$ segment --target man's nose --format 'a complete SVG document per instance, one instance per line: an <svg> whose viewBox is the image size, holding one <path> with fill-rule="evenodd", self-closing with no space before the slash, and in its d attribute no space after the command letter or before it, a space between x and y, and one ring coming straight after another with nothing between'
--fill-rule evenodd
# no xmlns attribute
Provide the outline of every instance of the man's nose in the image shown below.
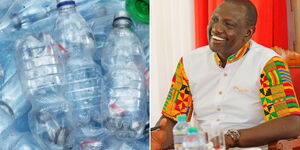
<svg viewBox="0 0 300 150"><path fill-rule="evenodd" d="M212 32L216 34L220 34L224 32L223 27L220 23L214 23L212 26Z"/></svg>

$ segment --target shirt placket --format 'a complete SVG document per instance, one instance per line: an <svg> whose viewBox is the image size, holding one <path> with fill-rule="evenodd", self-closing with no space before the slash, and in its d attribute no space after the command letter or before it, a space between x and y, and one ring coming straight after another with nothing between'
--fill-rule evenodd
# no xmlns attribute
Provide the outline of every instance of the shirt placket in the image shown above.
<svg viewBox="0 0 300 150"><path fill-rule="evenodd" d="M224 97L225 97L227 92L228 86L229 81L231 64L227 64L226 67L221 70L219 76L219 81L216 92L216 98L214 103L214 107L216 114L212 120L214 120L214 124L217 125L224 121L225 116L224 115L224 109L223 105L222 105L224 101Z"/></svg>

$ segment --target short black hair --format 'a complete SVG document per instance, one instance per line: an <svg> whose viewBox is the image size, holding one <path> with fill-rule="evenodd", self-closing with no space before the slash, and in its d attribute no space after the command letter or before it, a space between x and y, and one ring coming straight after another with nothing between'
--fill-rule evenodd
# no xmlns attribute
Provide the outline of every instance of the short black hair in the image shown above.
<svg viewBox="0 0 300 150"><path fill-rule="evenodd" d="M255 26L257 22L257 16L258 16L256 7L255 6L250 0L226 0L223 2L230 2L232 3L241 5L245 7L247 11L247 25L251 26Z"/></svg>

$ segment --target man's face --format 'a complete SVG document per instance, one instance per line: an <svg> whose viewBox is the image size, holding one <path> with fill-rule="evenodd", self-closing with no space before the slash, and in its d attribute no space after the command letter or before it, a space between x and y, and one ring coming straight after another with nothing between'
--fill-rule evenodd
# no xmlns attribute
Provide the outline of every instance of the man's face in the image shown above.
<svg viewBox="0 0 300 150"><path fill-rule="evenodd" d="M246 23L247 19L246 14L246 8L242 6L235 4L226 2L222 4L214 11L214 12L210 20L207 28L208 32L208 38L209 46L211 50L220 54L224 56L228 56L233 54L236 52L244 45L246 36L249 28Z"/></svg>

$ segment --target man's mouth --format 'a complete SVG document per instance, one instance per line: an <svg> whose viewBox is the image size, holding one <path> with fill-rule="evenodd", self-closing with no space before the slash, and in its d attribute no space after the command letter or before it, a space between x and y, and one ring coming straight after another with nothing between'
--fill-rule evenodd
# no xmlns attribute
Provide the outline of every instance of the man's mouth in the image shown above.
<svg viewBox="0 0 300 150"><path fill-rule="evenodd" d="M212 39L216 40L217 41L223 41L226 40L222 38L214 35L212 35Z"/></svg>

